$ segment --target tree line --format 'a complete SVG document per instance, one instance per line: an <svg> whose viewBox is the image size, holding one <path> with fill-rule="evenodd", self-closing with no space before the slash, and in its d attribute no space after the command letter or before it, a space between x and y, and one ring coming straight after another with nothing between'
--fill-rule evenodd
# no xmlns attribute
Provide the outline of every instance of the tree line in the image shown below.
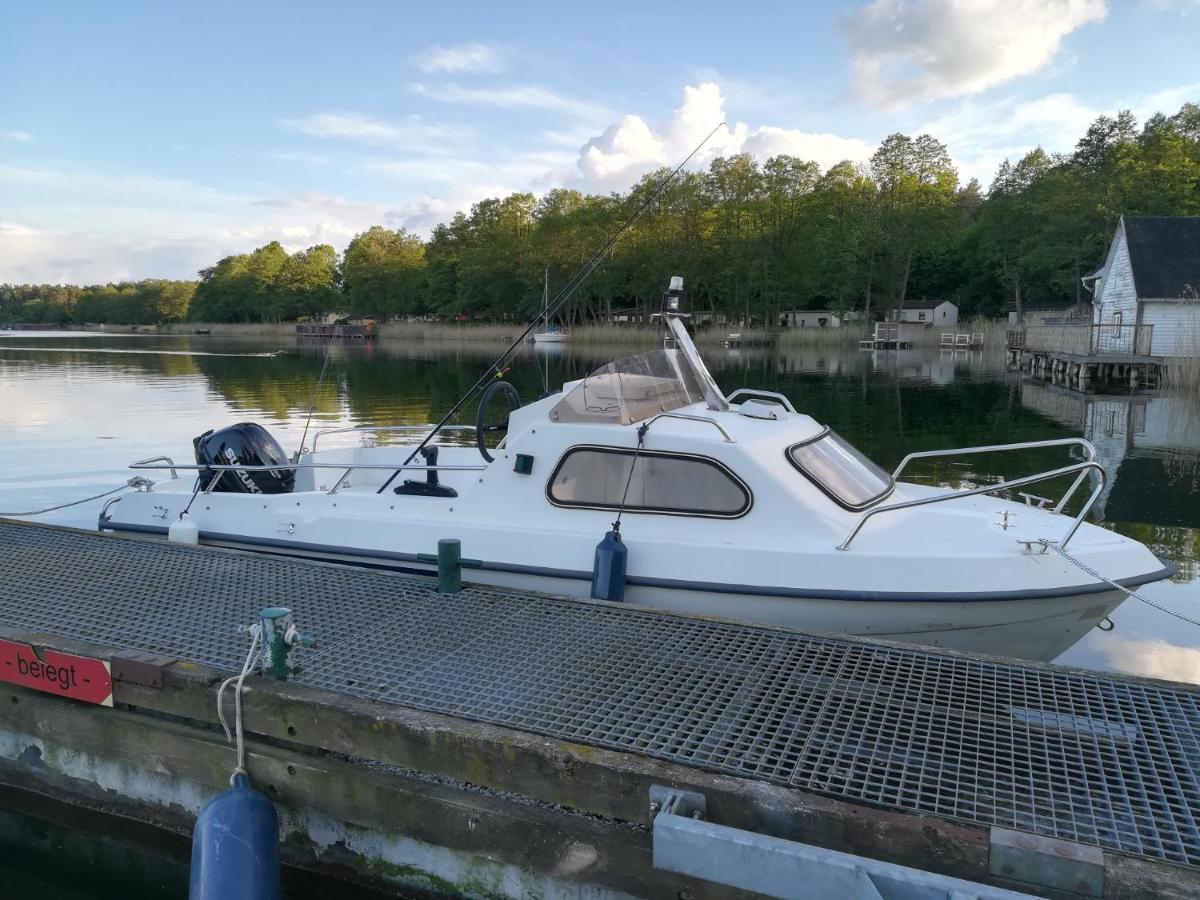
<svg viewBox="0 0 1200 900"><path fill-rule="evenodd" d="M691 307L752 323L774 323L786 309L859 310L871 319L913 297L954 299L964 314L995 315L1031 300L1079 298L1080 278L1100 263L1120 214L1200 215L1200 106L1190 102L1173 115L1157 114L1140 126L1128 111L1095 119L1070 154L1049 154L1040 148L1002 164L986 191L974 180L961 184L947 147L931 136L888 136L866 164L842 162L823 172L815 163L784 155L759 162L745 154L714 160L707 170L682 174L602 262L560 315L569 324L606 320L615 313L642 316L653 310L669 275L685 275ZM429 238L376 226L354 238L341 256L328 244L289 254L278 242L223 259L190 282L153 281L91 287L0 285L0 321L149 322L177 321L275 322L342 312L391 317L427 316L488 321L528 320L540 307L544 272L552 288L563 284L667 175L663 170L647 174L627 192L593 196L565 188L484 200L433 229Z"/></svg>

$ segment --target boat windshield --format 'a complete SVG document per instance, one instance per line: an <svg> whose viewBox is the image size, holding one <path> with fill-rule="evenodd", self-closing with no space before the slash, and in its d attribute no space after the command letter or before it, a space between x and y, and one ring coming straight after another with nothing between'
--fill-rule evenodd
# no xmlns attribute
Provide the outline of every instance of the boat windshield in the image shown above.
<svg viewBox="0 0 1200 900"><path fill-rule="evenodd" d="M571 423L609 423L626 425L703 400L704 395L700 380L684 356L674 349L664 349L640 354L607 364L591 373L566 394L550 413L551 421Z"/></svg>
<svg viewBox="0 0 1200 900"><path fill-rule="evenodd" d="M842 506L852 510L864 509L891 493L895 482L889 474L833 431L826 428L817 438L793 446L787 451L790 461L824 492Z"/></svg>

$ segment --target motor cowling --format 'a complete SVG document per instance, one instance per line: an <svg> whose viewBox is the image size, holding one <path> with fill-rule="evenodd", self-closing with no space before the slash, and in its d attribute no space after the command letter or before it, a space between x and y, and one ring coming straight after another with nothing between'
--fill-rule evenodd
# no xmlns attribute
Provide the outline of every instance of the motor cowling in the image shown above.
<svg viewBox="0 0 1200 900"><path fill-rule="evenodd" d="M195 458L199 465L244 465L249 466L286 465L289 461L283 449L265 428L255 423L241 423L218 430L210 430L194 439ZM223 492L272 494L287 493L293 490L295 481L295 469L288 468L271 471L201 471L200 476L200 489L205 490L213 479L219 478L213 490Z"/></svg>

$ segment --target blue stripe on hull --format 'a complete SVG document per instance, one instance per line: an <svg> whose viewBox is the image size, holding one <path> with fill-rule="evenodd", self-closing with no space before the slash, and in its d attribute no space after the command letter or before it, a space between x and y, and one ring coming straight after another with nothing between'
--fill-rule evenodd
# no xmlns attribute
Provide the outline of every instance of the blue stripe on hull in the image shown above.
<svg viewBox="0 0 1200 900"><path fill-rule="evenodd" d="M937 593L887 591L883 592L733 584L629 575L626 580L629 585L684 591L696 591L723 594L875 602L976 602L1058 598L1103 592L1111 589L1106 583L1097 583L1065 587L1009 591ZM343 557L340 561L372 568L382 568L422 575L434 574L432 569L403 567L395 564L420 562L418 554L364 549L349 551L342 547L265 538L251 539L244 536L202 531L203 540L235 545L243 549L263 548L269 552L303 557L307 554L325 554ZM482 561L478 568L491 571L591 582L591 571L563 569L487 561ZM1167 561L1158 571L1115 581L1128 589L1170 578L1175 572L1175 566ZM116 523L104 521L101 529L167 535L167 527Z"/></svg>

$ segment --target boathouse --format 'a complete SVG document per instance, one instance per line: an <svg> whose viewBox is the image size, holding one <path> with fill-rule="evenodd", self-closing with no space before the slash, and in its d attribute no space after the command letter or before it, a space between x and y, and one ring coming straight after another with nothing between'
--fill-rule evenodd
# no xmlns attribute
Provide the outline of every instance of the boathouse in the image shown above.
<svg viewBox="0 0 1200 900"><path fill-rule="evenodd" d="M1124 340L1138 339L1144 346L1139 350L1152 357L1173 358L1200 356L1200 216L1123 216L1119 221L1104 264L1099 271L1085 276L1084 283L1094 294L1092 323L1102 332L1120 334Z"/></svg>

